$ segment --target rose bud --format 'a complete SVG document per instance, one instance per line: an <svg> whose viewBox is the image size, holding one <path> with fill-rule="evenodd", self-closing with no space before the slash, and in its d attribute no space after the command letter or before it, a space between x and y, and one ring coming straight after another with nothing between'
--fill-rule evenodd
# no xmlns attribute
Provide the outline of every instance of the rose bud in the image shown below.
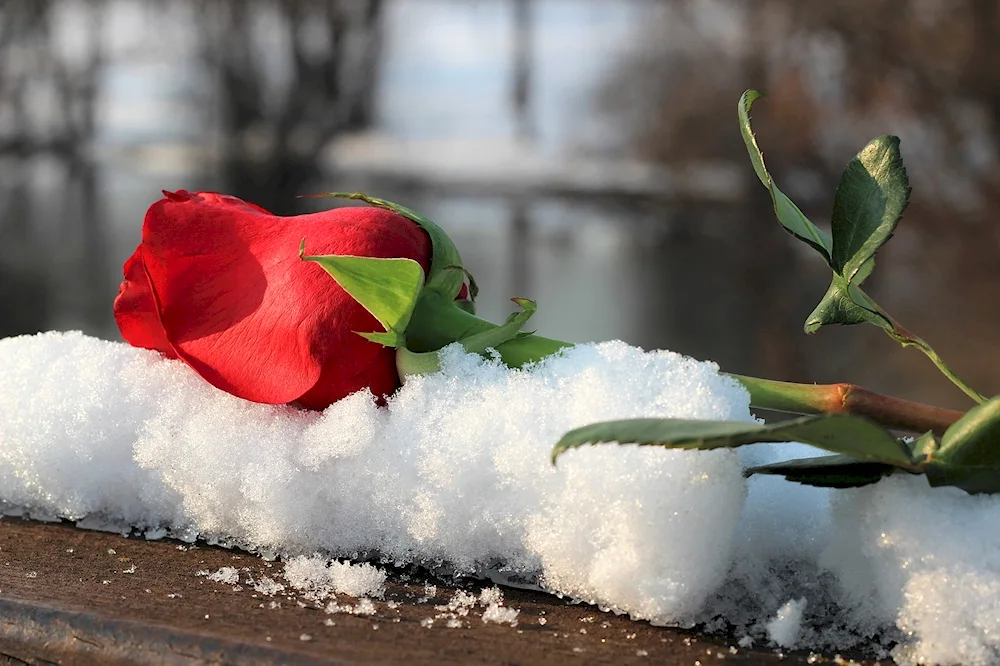
<svg viewBox="0 0 1000 666"><path fill-rule="evenodd" d="M226 392L251 401L274 404L295 403L310 409L323 409L336 400L368 387L378 398L392 393L399 386L394 349L366 340L356 333L382 330L377 320L330 278L321 266L299 259L299 242L308 236L310 249L317 254L413 259L428 271L432 249L427 235L415 222L395 213L375 207L349 207L290 217L278 216L231 196L180 190L153 204L145 214L140 245L124 265L124 279L114 304L115 317L124 340L135 346L157 350L169 357L181 359L207 381Z"/></svg>

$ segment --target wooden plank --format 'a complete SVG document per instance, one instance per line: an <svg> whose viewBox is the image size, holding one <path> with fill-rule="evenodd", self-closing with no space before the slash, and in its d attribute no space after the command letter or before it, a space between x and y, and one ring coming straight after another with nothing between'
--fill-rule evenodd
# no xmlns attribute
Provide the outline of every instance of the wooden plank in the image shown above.
<svg viewBox="0 0 1000 666"><path fill-rule="evenodd" d="M237 664L366 664L379 663L450 664L486 663L687 664L703 663L807 664L807 652L780 656L773 651L735 649L724 639L677 629L656 627L533 591L505 589L506 606L521 610L517 627L483 623L478 613L470 613L460 628L448 628L442 620L428 627L421 623L439 613L433 606L446 603L460 587L430 580L413 570L394 571L373 616L325 613L322 607L290 592L267 597L242 584L239 589L195 575L197 571L232 566L256 578L266 575L279 581L283 566L245 553L201 545L189 546L166 540L156 541L78 529L69 525L40 523L7 518L0 520L0 663L128 664L133 663L184 664L216 663ZM463 581L461 588L476 591L484 586L481 581ZM433 598L423 601L427 582L437 585ZM384 601L398 602L394 609Z"/></svg>

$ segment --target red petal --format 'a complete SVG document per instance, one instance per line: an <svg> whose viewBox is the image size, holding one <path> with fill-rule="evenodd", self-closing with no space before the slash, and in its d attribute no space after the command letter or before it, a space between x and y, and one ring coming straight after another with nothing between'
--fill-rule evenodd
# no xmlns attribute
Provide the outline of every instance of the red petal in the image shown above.
<svg viewBox="0 0 1000 666"><path fill-rule="evenodd" d="M181 357L213 385L245 399L269 403L299 402L317 409L367 386L377 395L391 393L397 386L394 351L363 339L354 332L381 331L381 326L363 307L341 289L319 265L298 259L299 242L305 237L311 254L343 254L378 257L408 257L429 266L430 242L417 224L377 207L343 208L285 219L226 195L181 192L155 203L145 215L142 255L166 336Z"/></svg>
<svg viewBox="0 0 1000 666"><path fill-rule="evenodd" d="M158 318L153 297L143 264L140 246L125 263L123 267L124 278L114 303L114 315L123 339L134 346L159 351L170 358L177 358L177 355L167 340L163 327Z"/></svg>
<svg viewBox="0 0 1000 666"><path fill-rule="evenodd" d="M378 398L390 395L400 386L395 363L396 349L383 347L371 361L355 377L343 376L344 369L335 363L329 363L324 366L319 379L311 389L296 400L297 404L308 409L321 410L338 400L361 389L368 388Z"/></svg>

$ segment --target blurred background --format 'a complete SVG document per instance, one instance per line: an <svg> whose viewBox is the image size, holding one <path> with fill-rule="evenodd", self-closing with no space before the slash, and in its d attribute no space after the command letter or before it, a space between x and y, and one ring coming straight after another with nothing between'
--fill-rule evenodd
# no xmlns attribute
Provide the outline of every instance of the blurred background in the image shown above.
<svg viewBox="0 0 1000 666"><path fill-rule="evenodd" d="M826 225L840 171L869 138L885 132L899 135L914 191L910 207L865 289L896 318L929 341L966 381L988 395L1000 393L1000 216L1000 3L989 0L616 0L0 0L0 336L68 328L119 340L111 309L125 260L139 242L143 212L166 188L227 191L285 215L317 208L296 195L335 190L361 190L417 209L449 229L481 286L480 313L491 320L506 316L510 296L533 296L541 307L532 325L546 335L576 342L617 338L649 348L666 348L717 362L728 371L799 381L849 381L907 397L964 409L968 403L918 351L901 349L873 327L829 328L805 337L801 324L828 287L829 272L822 260L781 230L750 167L737 127L736 104L744 88L756 87L769 95L755 106L755 129L777 182L818 223Z"/></svg>

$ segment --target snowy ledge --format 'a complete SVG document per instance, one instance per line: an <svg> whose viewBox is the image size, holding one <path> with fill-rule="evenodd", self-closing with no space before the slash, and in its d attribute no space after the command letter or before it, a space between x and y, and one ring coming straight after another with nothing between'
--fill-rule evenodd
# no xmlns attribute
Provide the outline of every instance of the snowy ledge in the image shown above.
<svg viewBox="0 0 1000 666"><path fill-rule="evenodd" d="M710 365L668 352L643 352L619 342L581 345L528 371L512 371L480 358L449 350L442 373L413 379L383 408L359 393L318 414L248 403L213 389L182 365L149 352L72 333L0 339L0 509L9 514L77 520L83 526L212 540L287 559L320 551L327 557L378 557L393 563L444 564L460 572L509 576L651 622L734 630L749 644L825 649L865 645L876 651L897 644L891 655L902 663L1000 664L1000 500L944 489L930 491L921 477L893 477L871 488L832 492L794 486L777 478L743 480L742 464L775 458L775 446L760 446L742 457L730 451L682 452L611 446L588 448L563 455L557 469L547 462L552 445L565 430L597 420L641 416L750 420L745 391Z"/></svg>

